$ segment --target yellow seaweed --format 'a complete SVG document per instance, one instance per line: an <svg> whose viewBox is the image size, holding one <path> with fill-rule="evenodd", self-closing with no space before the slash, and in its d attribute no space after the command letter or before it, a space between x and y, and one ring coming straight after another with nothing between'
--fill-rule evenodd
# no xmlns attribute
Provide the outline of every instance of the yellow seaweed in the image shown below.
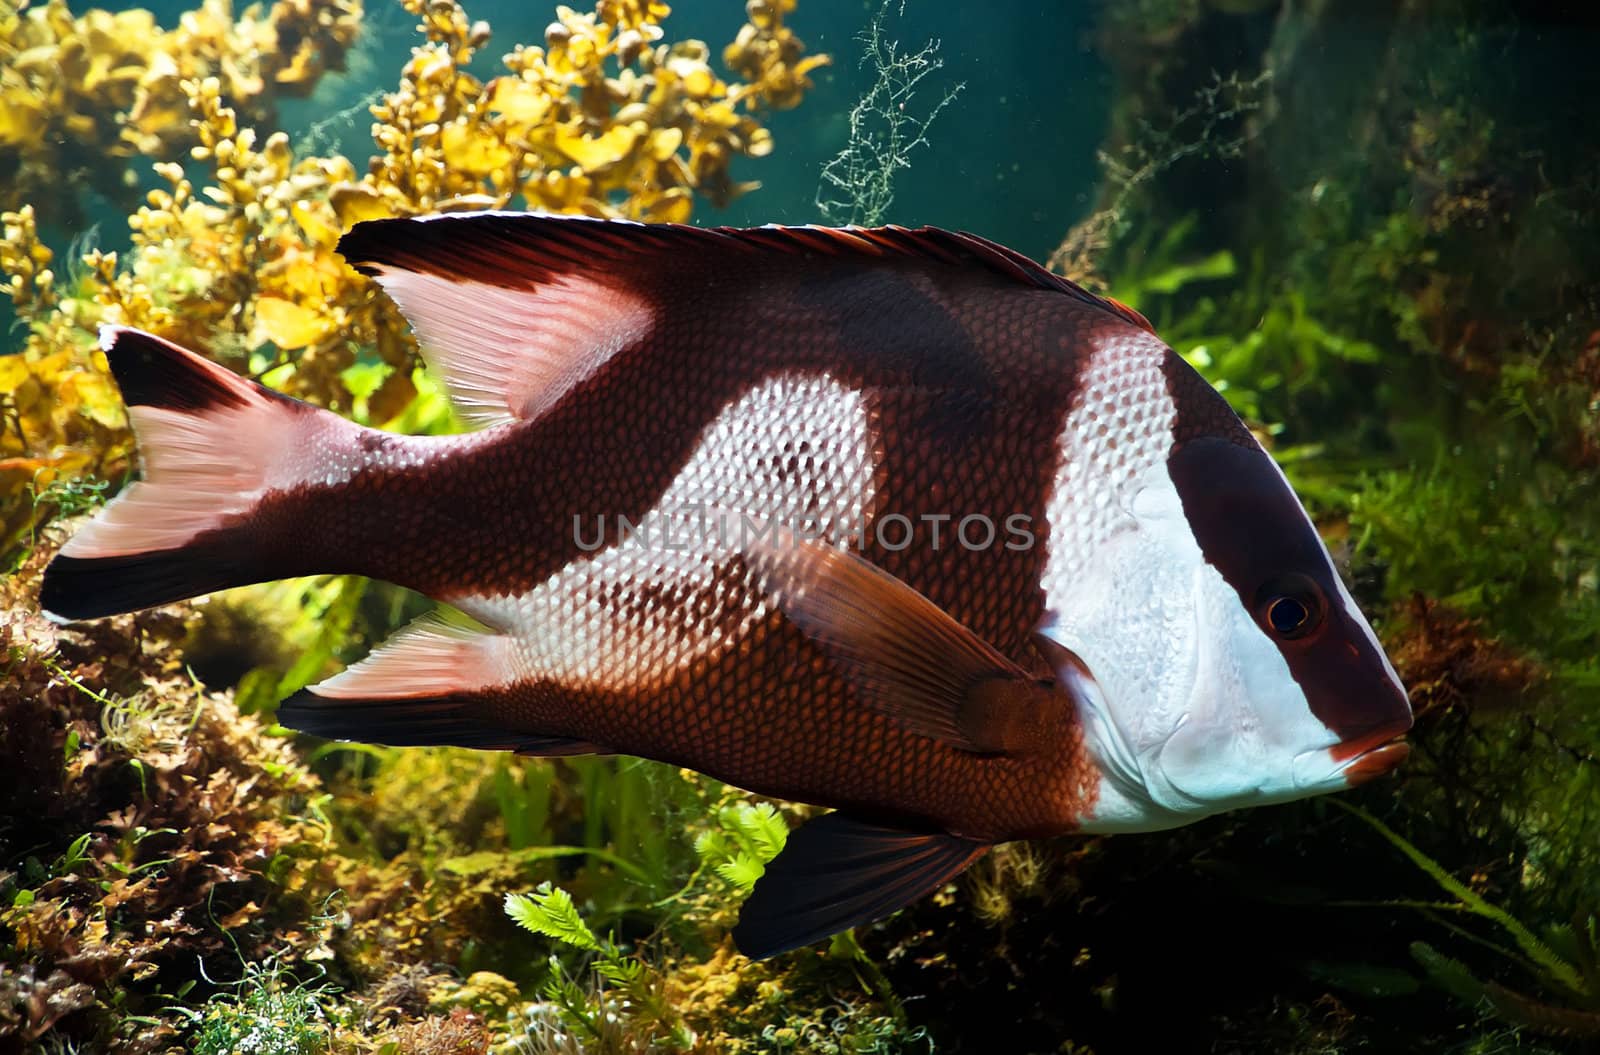
<svg viewBox="0 0 1600 1055"><path fill-rule="evenodd" d="M111 12L95 8L75 17L64 0L32 6L24 0L18 5L0 5L0 209L13 210L28 202L53 205L72 215L78 190L92 188L115 199L124 199L132 186L118 160L138 156L175 161L195 142L183 81L216 77L228 104L254 123L271 122L277 96L308 94L325 71L341 69L361 26L361 0L277 0L266 8L253 3L236 18L230 0L205 0L170 30L160 28L148 9Z"/></svg>
<svg viewBox="0 0 1600 1055"><path fill-rule="evenodd" d="M311 68L330 63L354 0L281 0L265 14L251 6L236 22L223 0L209 0L172 30L197 54L176 56L158 47L135 60L116 41L149 48L155 21L145 12L72 18L59 0L0 21L0 41L79 42L78 81L51 81L59 91L49 105L69 113L67 83L84 111L117 125L119 149L148 155L163 183L128 217L132 246L126 254L88 252L62 283L30 203L0 214L0 271L28 336L20 352L6 358L0 403L0 552L10 551L33 523L32 503L16 500L65 473L119 477L129 466L132 443L95 337L100 324L116 323L148 329L304 399L349 413L359 406L377 422L400 413L414 394L415 345L387 300L334 253L339 234L361 220L467 208L514 207L660 221L686 221L697 195L720 205L753 185L732 180L732 162L771 150L761 110L797 104L822 56L808 56L782 17L794 4L755 1L725 58L738 78L719 77L709 66L710 49L700 41L663 42L667 5L643 0L600 0L590 13L559 7L541 46L516 46L503 60L508 73L485 82L465 68L492 33L453 0L401 0L426 38L403 68L397 86L372 107L375 153L362 172L345 156L296 156L285 132L260 132L240 115L239 96L304 84ZM235 62L245 40L264 52L295 44L293 65ZM359 358L385 374L359 401L345 379ZM88 78L127 89L113 101L80 93ZM192 180L172 158L178 145L210 174ZM0 153L6 149L6 83L0 78ZM319 36L306 21L336 27Z"/></svg>

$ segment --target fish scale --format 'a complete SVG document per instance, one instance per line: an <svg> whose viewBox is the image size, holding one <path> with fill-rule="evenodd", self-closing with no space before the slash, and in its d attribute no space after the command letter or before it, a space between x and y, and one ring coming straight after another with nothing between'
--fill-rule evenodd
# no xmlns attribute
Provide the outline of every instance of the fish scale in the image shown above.
<svg viewBox="0 0 1600 1055"><path fill-rule="evenodd" d="M1072 608L1074 590L1098 545L1120 526L1132 524L1132 514L1117 504L1117 496L1143 473L1164 463L1171 441L1172 404L1161 367L1169 351L1149 334L1131 333L1110 337L1085 369L1079 391L1068 414L1059 441L1058 485L1050 498L1047 516L1052 532L1042 584L1054 611L1067 614Z"/></svg>

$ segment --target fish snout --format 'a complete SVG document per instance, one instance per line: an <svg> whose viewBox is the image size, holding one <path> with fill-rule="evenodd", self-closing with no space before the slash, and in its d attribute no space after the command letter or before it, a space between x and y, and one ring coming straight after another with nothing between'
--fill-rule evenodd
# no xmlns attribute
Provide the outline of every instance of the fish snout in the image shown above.
<svg viewBox="0 0 1600 1055"><path fill-rule="evenodd" d="M1383 708L1373 713L1371 723L1364 728L1345 733L1341 741L1328 750L1330 757L1348 787L1358 786L1395 769L1409 756L1410 746L1403 738L1412 727L1414 718L1407 691L1384 655L1383 666L1386 677L1380 696Z"/></svg>

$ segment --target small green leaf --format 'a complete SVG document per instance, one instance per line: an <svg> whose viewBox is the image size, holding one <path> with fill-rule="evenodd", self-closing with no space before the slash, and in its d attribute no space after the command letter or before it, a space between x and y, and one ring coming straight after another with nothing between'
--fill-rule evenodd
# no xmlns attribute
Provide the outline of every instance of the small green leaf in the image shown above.
<svg viewBox="0 0 1600 1055"><path fill-rule="evenodd" d="M51 866L51 872L57 876L67 874L88 859L87 849L92 833L84 833L72 842L62 856L57 859Z"/></svg>
<svg viewBox="0 0 1600 1055"><path fill-rule="evenodd" d="M356 362L340 373L340 378L351 395L358 399L365 399L371 396L394 369L392 365L381 362Z"/></svg>
<svg viewBox="0 0 1600 1055"><path fill-rule="evenodd" d="M265 667L257 667L245 673L235 688L234 699L240 715L271 713L279 701L278 688L281 676L278 671Z"/></svg>
<svg viewBox="0 0 1600 1055"><path fill-rule="evenodd" d="M738 853L728 860L715 866L716 873L725 880L747 894L764 873L764 864L748 854Z"/></svg>
<svg viewBox="0 0 1600 1055"><path fill-rule="evenodd" d="M617 986L629 986L638 981L643 975L644 965L636 959L607 958L596 963L593 968L605 980Z"/></svg>
<svg viewBox="0 0 1600 1055"><path fill-rule="evenodd" d="M1432 981L1442 989L1471 1006L1476 1006L1485 996L1485 985L1460 961L1439 953L1425 942L1417 941L1410 945L1411 955L1424 969Z"/></svg>
<svg viewBox="0 0 1600 1055"><path fill-rule="evenodd" d="M505 911L512 920L529 931L547 936L582 949L597 951L601 949L601 943L581 918L569 894L563 889L546 882L540 885L534 893L525 895L508 894L505 899Z"/></svg>
<svg viewBox="0 0 1600 1055"><path fill-rule="evenodd" d="M1369 963L1309 961L1303 965L1307 973L1317 979L1355 993L1373 997L1405 996L1413 994L1420 988L1417 978L1409 972L1398 968Z"/></svg>
<svg viewBox="0 0 1600 1055"><path fill-rule="evenodd" d="M777 856L786 843L788 832L787 824L772 805L764 802L759 804L738 803L721 811L723 825L732 829L746 851L763 864Z"/></svg>
<svg viewBox="0 0 1600 1055"><path fill-rule="evenodd" d="M718 828L703 832L696 838L695 851L702 862L729 883L747 894L764 872L764 866L784 848L788 834L788 826L781 814L768 803L753 804L741 801L721 807L715 815Z"/></svg>

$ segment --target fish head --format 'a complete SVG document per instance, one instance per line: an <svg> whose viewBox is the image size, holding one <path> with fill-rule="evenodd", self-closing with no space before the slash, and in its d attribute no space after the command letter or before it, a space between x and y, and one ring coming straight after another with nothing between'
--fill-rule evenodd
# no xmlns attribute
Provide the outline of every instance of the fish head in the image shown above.
<svg viewBox="0 0 1600 1055"><path fill-rule="evenodd" d="M1044 628L1042 638L1064 646L1077 660L1061 677L1079 680L1087 742L1103 773L1101 795L1084 825L1087 830L1149 830L1180 825L1215 812L1306 797L1355 785L1396 767L1409 751L1401 738L1413 723L1407 693L1282 472L1258 444L1210 435L1174 445L1164 465L1153 466L1126 493L1127 528L1109 541L1076 599L1084 602L1091 619L1066 618Z"/></svg>

